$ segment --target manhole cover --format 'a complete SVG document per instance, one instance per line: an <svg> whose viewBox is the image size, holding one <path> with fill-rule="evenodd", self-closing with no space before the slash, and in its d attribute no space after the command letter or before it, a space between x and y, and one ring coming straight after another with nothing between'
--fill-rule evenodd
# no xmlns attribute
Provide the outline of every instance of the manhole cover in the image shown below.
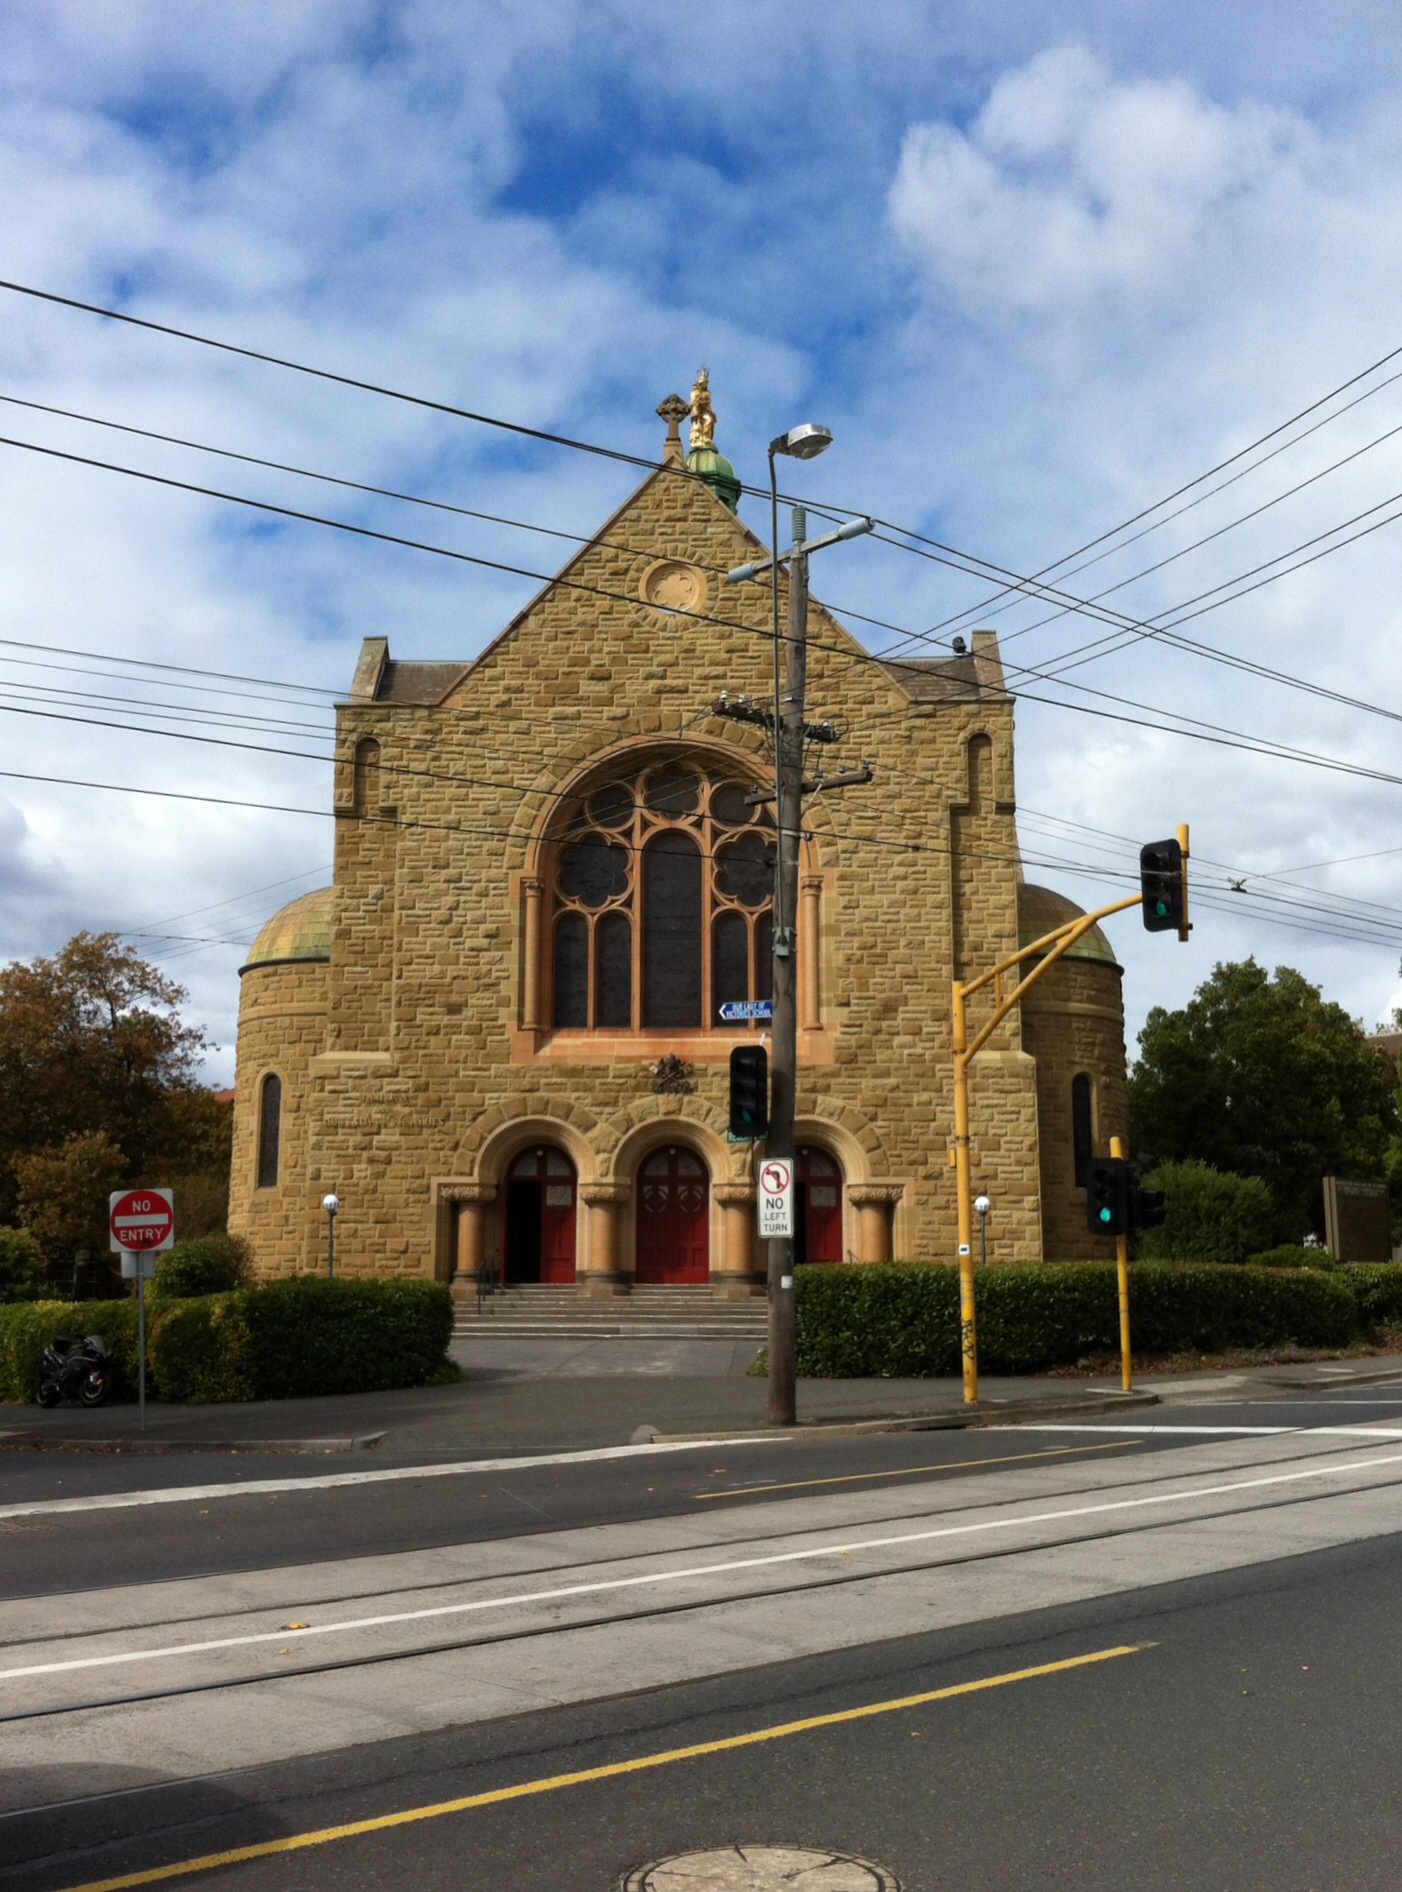
<svg viewBox="0 0 1402 1892"><path fill-rule="evenodd" d="M826 1849L737 1844L726 1848L693 1851L665 1857L634 1869L622 1881L621 1892L744 1892L900 1892L899 1880L885 1868L855 1856Z"/></svg>

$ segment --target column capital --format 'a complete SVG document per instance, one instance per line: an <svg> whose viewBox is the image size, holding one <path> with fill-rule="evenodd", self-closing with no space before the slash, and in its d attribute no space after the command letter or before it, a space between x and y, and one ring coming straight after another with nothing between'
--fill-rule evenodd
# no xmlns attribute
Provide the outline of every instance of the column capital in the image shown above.
<svg viewBox="0 0 1402 1892"><path fill-rule="evenodd" d="M721 1181L712 1184L712 1195L717 1204L724 1208L743 1208L754 1204L756 1197L755 1184L745 1181Z"/></svg>
<svg viewBox="0 0 1402 1892"><path fill-rule="evenodd" d="M847 1199L856 1207L875 1207L899 1204L905 1192L906 1185L902 1182L886 1180L870 1180L863 1182L850 1183L846 1187Z"/></svg>
<svg viewBox="0 0 1402 1892"><path fill-rule="evenodd" d="M436 1194L439 1201L484 1205L495 1201L497 1194L497 1184L468 1180L446 1180L436 1184Z"/></svg>
<svg viewBox="0 0 1402 1892"><path fill-rule="evenodd" d="M631 1187L627 1182L610 1180L585 1182L579 1185L579 1197L589 1207L616 1206L628 1200L631 1193Z"/></svg>

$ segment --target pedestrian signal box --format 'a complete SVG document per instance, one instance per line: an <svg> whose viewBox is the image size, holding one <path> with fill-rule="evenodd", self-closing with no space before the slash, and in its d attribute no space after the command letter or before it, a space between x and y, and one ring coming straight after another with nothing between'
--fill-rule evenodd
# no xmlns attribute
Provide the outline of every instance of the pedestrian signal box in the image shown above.
<svg viewBox="0 0 1402 1892"><path fill-rule="evenodd" d="M766 1137L769 1125L768 1053L762 1046L743 1046L731 1051L729 1069L729 1133L732 1141L760 1141Z"/></svg>
<svg viewBox="0 0 1402 1892"><path fill-rule="evenodd" d="M1136 1176L1133 1181L1130 1206L1131 1224L1136 1231L1161 1226L1165 1223L1166 1209L1165 1192L1146 1190L1140 1185Z"/></svg>

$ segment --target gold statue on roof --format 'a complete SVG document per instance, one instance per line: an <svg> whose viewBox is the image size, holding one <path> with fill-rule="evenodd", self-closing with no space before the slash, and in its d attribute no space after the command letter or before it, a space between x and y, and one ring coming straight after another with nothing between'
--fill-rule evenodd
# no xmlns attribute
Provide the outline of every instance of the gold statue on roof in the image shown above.
<svg viewBox="0 0 1402 1892"><path fill-rule="evenodd" d="M708 368L702 365L691 393L690 410L690 448L693 453L699 448L714 448L715 442L716 415L711 398Z"/></svg>

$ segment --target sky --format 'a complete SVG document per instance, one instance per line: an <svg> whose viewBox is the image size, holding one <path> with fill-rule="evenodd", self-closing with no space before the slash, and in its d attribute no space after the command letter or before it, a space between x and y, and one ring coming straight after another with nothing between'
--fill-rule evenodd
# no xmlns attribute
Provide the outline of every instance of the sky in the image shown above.
<svg viewBox="0 0 1402 1892"><path fill-rule="evenodd" d="M1295 965L1371 1028L1401 1002L1402 588L1402 64L1395 14L1378 4L1317 7L805 0L518 0L211 7L202 0L6 0L0 11L0 277L651 458L660 450L656 403L709 364L725 452L758 485L770 436L809 417L833 428L835 449L794 476L815 506L873 514L899 528L826 554L814 588L870 642L929 656L978 625L999 630L1018 702L1018 824L1029 873L1091 906L1134 890L1138 844L1192 824L1196 898L1191 946L1144 935L1133 912L1108 927L1125 969L1130 1046L1150 1006L1182 1004L1219 959ZM549 573L568 542L408 506L40 411L31 402L583 535L636 484L636 470L0 291L0 960L55 952L77 929L120 930L188 989L215 1083L232 1077L240 963L264 917L329 878L330 820L230 804L328 809L327 731L364 635L386 635L400 657L470 657L536 588L530 581L256 512L13 445L88 456ZM142 796L21 776L162 790Z"/></svg>

